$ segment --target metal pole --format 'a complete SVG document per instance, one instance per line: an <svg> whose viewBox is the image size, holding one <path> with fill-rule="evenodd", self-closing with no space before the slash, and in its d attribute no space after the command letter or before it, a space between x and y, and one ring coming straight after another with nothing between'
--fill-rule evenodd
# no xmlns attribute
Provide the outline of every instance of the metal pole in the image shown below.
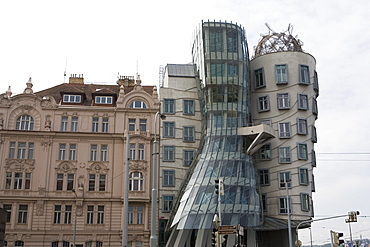
<svg viewBox="0 0 370 247"><path fill-rule="evenodd" d="M74 222L73 240L73 247L77 246L76 245L76 226L77 210L77 195L75 189L72 189L72 191L75 195L75 207Z"/></svg>
<svg viewBox="0 0 370 247"><path fill-rule="evenodd" d="M219 222L219 226L223 225L222 224L221 211L221 186L224 186L220 184L223 182L221 181L223 180L219 179L219 185L218 202L218 208ZM220 234L218 234L218 238L219 238L218 240L219 246L215 246L217 247L222 246L222 242L221 244L222 239L222 235Z"/></svg>
<svg viewBox="0 0 370 247"><path fill-rule="evenodd" d="M157 122L157 116L160 115L164 120L165 116L163 115L159 112L158 111L155 115L154 122L154 138L153 147L154 151L153 155L153 159L152 182L153 180L152 187L152 193L151 210L152 214L151 221L151 230L150 243L150 247L156 247L157 245L156 227L157 219L157 189L157 163L158 151L156 134Z"/></svg>
<svg viewBox="0 0 370 247"><path fill-rule="evenodd" d="M126 141L126 158L125 171L125 175L123 185L124 185L123 190L123 207L122 228L122 247L127 247L128 243L128 209L129 205L128 198L129 176L129 170L130 150L130 136L131 135L127 134Z"/></svg>
<svg viewBox="0 0 370 247"><path fill-rule="evenodd" d="M284 177L286 190L286 196L287 206L288 222L288 233L289 243L289 247L293 247L292 237L291 220L290 205L289 196L288 187L287 176L286 178L287 174L288 173L284 173Z"/></svg>
<svg viewBox="0 0 370 247"><path fill-rule="evenodd" d="M353 240L352 237L351 226L351 222L349 221L348 220L349 226L350 237L351 245Z"/></svg>
<svg viewBox="0 0 370 247"><path fill-rule="evenodd" d="M311 227L309 228L310 232L310 246L312 247L312 231Z"/></svg>

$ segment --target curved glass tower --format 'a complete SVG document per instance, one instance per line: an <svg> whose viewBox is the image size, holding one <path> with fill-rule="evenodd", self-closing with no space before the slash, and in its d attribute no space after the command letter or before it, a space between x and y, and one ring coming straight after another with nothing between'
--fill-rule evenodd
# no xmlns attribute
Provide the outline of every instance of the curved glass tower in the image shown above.
<svg viewBox="0 0 370 247"><path fill-rule="evenodd" d="M232 23L218 22L203 22L195 34L192 53L194 66L199 77L199 98L202 111L202 139L198 155L193 164L185 187L172 223L173 230L171 239L166 245L187 246L183 240L193 239L197 246L205 246L209 240L215 214L219 214L218 209L221 208L221 225L240 225L244 227L251 227L260 225L260 202L256 186L253 162L245 151L248 144L246 138L238 134L238 128L249 126L251 119L249 108L250 88L248 80L248 53L245 33L242 27ZM221 204L218 208L218 195L215 192L215 179L223 179L224 187L224 193L221 197Z"/></svg>

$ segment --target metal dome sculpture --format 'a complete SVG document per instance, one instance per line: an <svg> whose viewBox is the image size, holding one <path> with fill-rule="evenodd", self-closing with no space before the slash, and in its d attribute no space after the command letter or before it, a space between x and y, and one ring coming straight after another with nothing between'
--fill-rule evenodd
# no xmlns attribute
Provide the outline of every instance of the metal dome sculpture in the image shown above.
<svg viewBox="0 0 370 247"><path fill-rule="evenodd" d="M265 24L268 28L270 32L266 35L263 35L257 46L253 48L255 51L254 58L267 54L276 52L289 51L303 51L302 47L304 43L296 37L298 36L293 37L292 32L293 28L290 23L286 31L278 33L272 30L267 23Z"/></svg>

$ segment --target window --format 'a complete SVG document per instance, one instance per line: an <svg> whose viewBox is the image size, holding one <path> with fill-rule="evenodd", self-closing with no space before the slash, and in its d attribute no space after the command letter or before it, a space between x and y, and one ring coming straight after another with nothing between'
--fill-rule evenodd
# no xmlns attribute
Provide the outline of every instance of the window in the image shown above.
<svg viewBox="0 0 370 247"><path fill-rule="evenodd" d="M174 201L174 196L172 195L163 195L162 198L163 205L162 206L162 212L168 212L172 210Z"/></svg>
<svg viewBox="0 0 370 247"><path fill-rule="evenodd" d="M109 130L109 119L107 118L103 118L102 121L102 132L107 133Z"/></svg>
<svg viewBox="0 0 370 247"><path fill-rule="evenodd" d="M9 158L13 159L15 156L15 149L16 143L14 142L10 142L9 149Z"/></svg>
<svg viewBox="0 0 370 247"><path fill-rule="evenodd" d="M311 163L312 167L316 167L316 155L314 150L312 150L311 153Z"/></svg>
<svg viewBox="0 0 370 247"><path fill-rule="evenodd" d="M163 111L166 114L175 114L175 100L173 99L164 99L163 104L164 102Z"/></svg>
<svg viewBox="0 0 370 247"><path fill-rule="evenodd" d="M143 176L141 172L132 172L130 173L129 184L129 190L132 191L142 191L144 189L143 186Z"/></svg>
<svg viewBox="0 0 370 247"><path fill-rule="evenodd" d="M298 159L302 160L306 160L308 159L307 144L305 143L299 143L297 144L298 154Z"/></svg>
<svg viewBox="0 0 370 247"><path fill-rule="evenodd" d="M7 212L6 217L6 221L8 224L11 220L12 206L11 204L3 204L3 207L6 211Z"/></svg>
<svg viewBox="0 0 370 247"><path fill-rule="evenodd" d="M63 116L61 119L61 131L67 131L68 129L68 118L67 116Z"/></svg>
<svg viewBox="0 0 370 247"><path fill-rule="evenodd" d="M95 103L98 104L112 104L112 96L96 96L95 99Z"/></svg>
<svg viewBox="0 0 370 247"><path fill-rule="evenodd" d="M298 109L301 110L308 110L308 95L306 94L298 94Z"/></svg>
<svg viewBox="0 0 370 247"><path fill-rule="evenodd" d="M224 76L225 72L225 65L222 63L212 63L211 66L211 76L216 77L220 77Z"/></svg>
<svg viewBox="0 0 370 247"><path fill-rule="evenodd" d="M74 187L74 174L60 173L57 174L56 189L58 191L65 190L69 190L69 191L73 189ZM67 187L64 187L65 186Z"/></svg>
<svg viewBox="0 0 370 247"><path fill-rule="evenodd" d="M69 147L69 160L76 160L76 144L70 144Z"/></svg>
<svg viewBox="0 0 370 247"><path fill-rule="evenodd" d="M87 216L86 220L86 224L93 224L94 214L94 205L88 205L87 207L87 211L86 216Z"/></svg>
<svg viewBox="0 0 370 247"><path fill-rule="evenodd" d="M229 77L233 77L238 76L239 72L238 74L238 64L228 63L228 75ZM230 89L229 92L230 94Z"/></svg>
<svg viewBox="0 0 370 247"><path fill-rule="evenodd" d="M94 117L92 120L92 132L98 132L98 131L99 127L98 129L99 123L99 119L98 117Z"/></svg>
<svg viewBox="0 0 370 247"><path fill-rule="evenodd" d="M221 29L210 29L209 34L209 47L211 52L216 52L223 51L223 34Z"/></svg>
<svg viewBox="0 0 370 247"><path fill-rule="evenodd" d="M306 119L298 118L297 121L297 133L301 135L307 135L308 130L307 129L307 121Z"/></svg>
<svg viewBox="0 0 370 247"><path fill-rule="evenodd" d="M291 180L291 173L289 172L280 172L279 175L279 187L282 188L286 188L286 184L287 185L289 189L290 188L292 187Z"/></svg>
<svg viewBox="0 0 370 247"><path fill-rule="evenodd" d="M31 173L21 172L7 172L6 174L5 185L5 189L11 189L20 190L25 189L23 190L28 190L30 189L31 179Z"/></svg>
<svg viewBox="0 0 370 247"><path fill-rule="evenodd" d="M88 191L105 191L106 185L106 175L104 174L89 174L89 178ZM98 184L96 181L98 178ZM95 187L98 186L98 188Z"/></svg>
<svg viewBox="0 0 370 247"><path fill-rule="evenodd" d="M183 166L189 166L193 160L194 158L195 151L193 150L183 150Z"/></svg>
<svg viewBox="0 0 370 247"><path fill-rule="evenodd" d="M312 126L311 133L311 141L314 143L318 142L317 141L317 137L316 128L313 124Z"/></svg>
<svg viewBox="0 0 370 247"><path fill-rule="evenodd" d="M301 206L301 210L304 211L309 211L310 209L310 199L309 194L302 193L300 194Z"/></svg>
<svg viewBox="0 0 370 247"><path fill-rule="evenodd" d="M72 223L71 218L72 220L72 205L65 205L64 220L64 224L70 224Z"/></svg>
<svg viewBox="0 0 370 247"><path fill-rule="evenodd" d="M291 209L291 201L289 197L288 201L287 203L287 198L285 197L280 197L279 200L279 214L288 214L288 202L289 204L289 212L290 214L292 210Z"/></svg>
<svg viewBox="0 0 370 247"><path fill-rule="evenodd" d="M230 52L237 52L237 44L238 40L237 42L238 37L237 36L237 32L235 31L228 31L227 34L227 51Z"/></svg>
<svg viewBox="0 0 370 247"><path fill-rule="evenodd" d="M272 126L272 122L271 119L263 119L265 120L260 120L260 124L264 124L270 126Z"/></svg>
<svg viewBox="0 0 370 247"><path fill-rule="evenodd" d="M313 88L316 93L316 97L318 97L319 93L319 90L318 77L317 71L315 69L314 74L314 79Z"/></svg>
<svg viewBox="0 0 370 247"><path fill-rule="evenodd" d="M289 109L290 107L290 103L289 94L287 93L278 93L277 96L278 109Z"/></svg>
<svg viewBox="0 0 370 247"><path fill-rule="evenodd" d="M140 131L146 131L146 127L147 121L146 119L140 119L139 122Z"/></svg>
<svg viewBox="0 0 370 247"><path fill-rule="evenodd" d="M100 161L107 161L108 159L108 145L103 145L102 143L101 148L100 157Z"/></svg>
<svg viewBox="0 0 370 247"><path fill-rule="evenodd" d="M212 89L211 87L212 102L215 103L220 102L224 102L225 89L224 86L220 85L213 85Z"/></svg>
<svg viewBox="0 0 370 247"><path fill-rule="evenodd" d="M144 160L144 152L145 154L144 150L145 152L144 148L144 144L138 144L138 160Z"/></svg>
<svg viewBox="0 0 370 247"><path fill-rule="evenodd" d="M103 242L100 241L96 241L96 247L103 247Z"/></svg>
<svg viewBox="0 0 370 247"><path fill-rule="evenodd" d="M24 246L24 241L15 241L15 247L17 247Z"/></svg>
<svg viewBox="0 0 370 247"><path fill-rule="evenodd" d="M97 159L97 146L96 144L92 144L90 148L90 161L96 161Z"/></svg>
<svg viewBox="0 0 370 247"><path fill-rule="evenodd" d="M26 149L26 143L22 142L19 142L18 144L18 148L17 159L25 159Z"/></svg>
<svg viewBox="0 0 370 247"><path fill-rule="evenodd" d="M260 88L266 86L264 76L264 72L263 68L261 68L254 71L255 84L255 88Z"/></svg>
<svg viewBox="0 0 370 247"><path fill-rule="evenodd" d="M136 101L132 102L129 106L129 108L140 108L144 109L147 108L146 104L142 101Z"/></svg>
<svg viewBox="0 0 370 247"><path fill-rule="evenodd" d="M136 160L136 144L130 144L130 159L132 160Z"/></svg>
<svg viewBox="0 0 370 247"><path fill-rule="evenodd" d="M276 70L276 83L279 84L283 84L288 83L288 76L287 65L285 64L280 64L282 65L277 65L275 66Z"/></svg>
<svg viewBox="0 0 370 247"><path fill-rule="evenodd" d="M34 143L28 143L28 159L33 159L34 157L33 158L34 154L33 156L34 152Z"/></svg>
<svg viewBox="0 0 370 247"><path fill-rule="evenodd" d="M163 123L163 137L175 137L175 122L171 122L165 121Z"/></svg>
<svg viewBox="0 0 370 247"><path fill-rule="evenodd" d="M131 224L143 224L144 222L144 207L140 205L135 206L129 205L128 210L128 223Z"/></svg>
<svg viewBox="0 0 370 247"><path fill-rule="evenodd" d="M267 195L265 194L261 194L262 203L262 207L263 211L267 211Z"/></svg>
<svg viewBox="0 0 370 247"><path fill-rule="evenodd" d="M309 181L308 170L307 168L299 168L299 183L302 185L308 185Z"/></svg>
<svg viewBox="0 0 370 247"><path fill-rule="evenodd" d="M194 100L184 100L183 102L184 106L183 113L186 114L194 114Z"/></svg>
<svg viewBox="0 0 370 247"><path fill-rule="evenodd" d="M291 137L291 133L290 122L281 122L283 123L279 123L279 138L289 138Z"/></svg>
<svg viewBox="0 0 370 247"><path fill-rule="evenodd" d="M258 111L261 112L268 111L270 110L269 97L268 95L264 95L266 96L262 96L258 97Z"/></svg>
<svg viewBox="0 0 370 247"><path fill-rule="evenodd" d="M142 206L137 206L137 216L136 214L137 218L137 224L143 224L143 219L144 207Z"/></svg>
<svg viewBox="0 0 370 247"><path fill-rule="evenodd" d="M28 115L23 115L19 117L18 116L16 123L16 130L23 130L32 131L34 127L34 121L33 117L32 117Z"/></svg>
<svg viewBox="0 0 370 247"><path fill-rule="evenodd" d="M260 160L270 160L271 158L271 148L270 144L265 144L267 145L263 145L260 149L260 153L259 151L260 156Z"/></svg>
<svg viewBox="0 0 370 247"><path fill-rule="evenodd" d="M316 115L318 115L318 110L317 101L314 97L313 99L312 108L312 113Z"/></svg>
<svg viewBox="0 0 370 247"><path fill-rule="evenodd" d="M66 144L59 144L59 155L58 159L61 160L65 160L66 150Z"/></svg>
<svg viewBox="0 0 370 247"><path fill-rule="evenodd" d="M97 217L97 224L104 224L104 205L98 205L97 208L98 208Z"/></svg>
<svg viewBox="0 0 370 247"><path fill-rule="evenodd" d="M163 161L175 161L175 146L163 146Z"/></svg>
<svg viewBox="0 0 370 247"><path fill-rule="evenodd" d="M309 69L309 67L305 65L300 65L300 83L303 84L310 84Z"/></svg>
<svg viewBox="0 0 370 247"><path fill-rule="evenodd" d="M67 95L63 95L63 102L68 103L80 103L81 101L81 96L79 95L69 95L65 94Z"/></svg>
<svg viewBox="0 0 370 247"><path fill-rule="evenodd" d="M135 129L136 120L134 119L129 119L128 127L128 131L135 131L136 127Z"/></svg>
<svg viewBox="0 0 370 247"><path fill-rule="evenodd" d="M221 112L215 112L213 115L213 124L215 128L222 128L223 126L223 116Z"/></svg>
<svg viewBox="0 0 370 247"><path fill-rule="evenodd" d="M195 140L195 131L193 126L184 126L183 129L183 141L186 142L194 142Z"/></svg>
<svg viewBox="0 0 370 247"><path fill-rule="evenodd" d="M279 147L279 163L290 163L291 161L291 156L290 147Z"/></svg>
<svg viewBox="0 0 370 247"><path fill-rule="evenodd" d="M162 185L165 186L175 186L175 171L173 170L163 170L163 180Z"/></svg>
<svg viewBox="0 0 370 247"><path fill-rule="evenodd" d="M260 185L268 185L270 184L269 171L268 169L260 169L262 170L258 170L259 177L259 181Z"/></svg>
<svg viewBox="0 0 370 247"><path fill-rule="evenodd" d="M61 220L61 205L54 205L54 218L53 223L56 224L60 224Z"/></svg>
<svg viewBox="0 0 370 247"><path fill-rule="evenodd" d="M28 207L28 205L19 205L18 212L18 218L17 223L27 223Z"/></svg>
<svg viewBox="0 0 370 247"><path fill-rule="evenodd" d="M71 127L71 131L76 132L78 131L78 117L72 117Z"/></svg>

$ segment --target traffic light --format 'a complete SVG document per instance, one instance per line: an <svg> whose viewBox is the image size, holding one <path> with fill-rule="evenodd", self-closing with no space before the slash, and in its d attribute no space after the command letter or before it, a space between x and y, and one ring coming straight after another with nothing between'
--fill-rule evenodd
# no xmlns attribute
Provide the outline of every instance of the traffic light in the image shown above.
<svg viewBox="0 0 370 247"><path fill-rule="evenodd" d="M352 211L348 212L348 217L350 218L346 219L346 223L353 222L357 222L357 215L361 214L360 213L359 211Z"/></svg>
<svg viewBox="0 0 370 247"><path fill-rule="evenodd" d="M219 243L219 237L218 232L216 228L213 228L211 235L211 246L213 247L217 247L219 246L218 241Z"/></svg>
<svg viewBox="0 0 370 247"><path fill-rule="evenodd" d="M331 237L333 246L336 247L344 243L344 240L339 238L343 237L343 233L339 233L334 231L331 231Z"/></svg>
<svg viewBox="0 0 370 247"><path fill-rule="evenodd" d="M224 195L224 187L223 180L221 179L216 179L215 182L215 193L217 194Z"/></svg>

